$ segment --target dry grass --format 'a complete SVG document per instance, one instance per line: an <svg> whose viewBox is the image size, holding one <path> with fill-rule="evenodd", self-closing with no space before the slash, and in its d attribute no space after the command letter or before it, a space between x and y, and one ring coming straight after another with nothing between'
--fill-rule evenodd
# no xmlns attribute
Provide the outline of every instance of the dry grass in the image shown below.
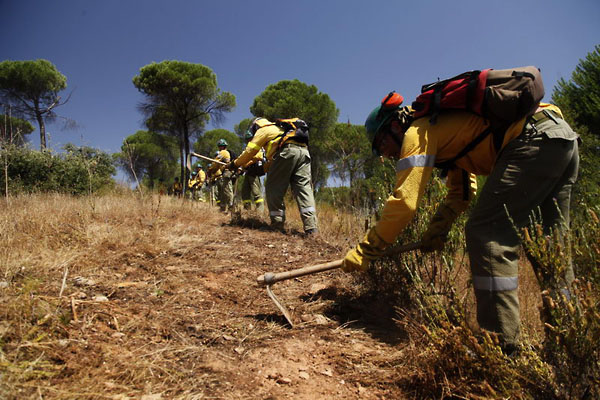
<svg viewBox="0 0 600 400"><path fill-rule="evenodd" d="M264 272L287 270L339 258L365 233L365 218L325 206L319 206L320 237L304 239L296 205L288 203L288 235L268 230L266 215L246 214L234 219L205 204L167 197L126 195L75 198L61 195L17 196L1 202L0 210L0 398L109 399L291 398L298 399L329 398L502 398L507 392L519 399L549 394L538 387L553 380L554 373L533 349L544 339L538 308L542 304L536 279L525 261L521 270L520 291L524 337L533 346L518 361L507 361L492 343L472 343L475 330L473 296L469 283L468 263L459 244L441 258L416 252L401 257L391 270L380 263L366 280L335 271L279 283L273 289L292 313L299 327L291 331L262 288L255 286L256 277ZM417 237L424 221L418 221L404 241ZM500 376L515 382L509 386Z"/></svg>

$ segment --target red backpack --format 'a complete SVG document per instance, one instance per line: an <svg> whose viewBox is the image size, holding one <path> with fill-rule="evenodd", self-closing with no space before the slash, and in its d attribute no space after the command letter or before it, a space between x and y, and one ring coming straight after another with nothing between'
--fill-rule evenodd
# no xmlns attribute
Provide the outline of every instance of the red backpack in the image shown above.
<svg viewBox="0 0 600 400"><path fill-rule="evenodd" d="M509 125L524 117L534 113L545 93L542 79L539 68L532 66L501 70L486 69L466 72L452 78L422 86L421 93L412 104L415 119L426 116L430 116L430 122L435 125L439 114L445 110L463 110L470 111L483 117L490 121L490 127L483 132L454 158L441 167L449 167L458 159L471 150L489 134L493 132L495 148L499 149L502 144L505 132Z"/></svg>

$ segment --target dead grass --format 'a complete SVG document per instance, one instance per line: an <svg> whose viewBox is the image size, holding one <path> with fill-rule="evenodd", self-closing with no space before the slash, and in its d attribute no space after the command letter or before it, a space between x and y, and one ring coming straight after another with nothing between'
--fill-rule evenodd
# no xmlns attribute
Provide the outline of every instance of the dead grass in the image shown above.
<svg viewBox="0 0 600 400"><path fill-rule="evenodd" d="M368 287L364 279L334 271L278 283L272 289L291 311L298 327L292 331L261 287L256 286L256 277L268 271L277 272L338 259L365 233L365 217L351 215L324 205L319 208L320 234L315 238L303 237L296 204L288 204L288 234L270 231L265 215L244 212L235 219L204 203L193 203L170 197L125 195L74 198L57 194L11 197L0 205L0 398L93 399L190 399L213 398L242 399L289 399L340 398L356 399L500 396L494 381L485 379L490 367L505 368L506 360L492 351L480 351L469 342L469 325L474 325L472 292L465 258L459 250L453 259L440 260L415 253L399 259L399 268L417 265L428 268L452 265L445 275L434 274L441 289L453 282L461 307L471 313L466 326L445 326L440 332L429 329L411 300L415 298L407 279L403 307L397 308L402 293L394 286L403 276L379 278L379 286ZM520 291L524 331L534 344L540 341L543 333L537 308L541 303L535 278L529 268L523 268ZM547 371L541 368L528 379L545 378ZM464 343L477 360L465 359ZM481 377L481 383L461 381ZM485 364L491 353L495 361ZM523 360L533 364L535 356Z"/></svg>

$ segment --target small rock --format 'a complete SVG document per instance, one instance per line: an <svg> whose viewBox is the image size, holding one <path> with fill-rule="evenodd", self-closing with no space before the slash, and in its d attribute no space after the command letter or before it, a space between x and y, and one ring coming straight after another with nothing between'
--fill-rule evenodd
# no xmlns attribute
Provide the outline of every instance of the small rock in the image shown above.
<svg viewBox="0 0 600 400"><path fill-rule="evenodd" d="M309 374L306 372L303 371L299 373L298 376L303 379L308 380L309 378Z"/></svg>
<svg viewBox="0 0 600 400"><path fill-rule="evenodd" d="M236 339L234 337L230 335L225 334L222 336L224 340L228 341L232 341Z"/></svg>
<svg viewBox="0 0 600 400"><path fill-rule="evenodd" d="M327 325L331 322L328 318L321 314L316 314L314 317L314 322L318 325Z"/></svg>
<svg viewBox="0 0 600 400"><path fill-rule="evenodd" d="M330 377L333 376L333 372L328 368L323 371L321 371L321 374L325 375Z"/></svg>
<svg viewBox="0 0 600 400"><path fill-rule="evenodd" d="M116 332L112 334L111 337L116 338L120 338L125 336L125 334L121 332Z"/></svg>
<svg viewBox="0 0 600 400"><path fill-rule="evenodd" d="M92 286L96 285L96 282L94 280L82 277L76 277L73 279L75 284L78 286Z"/></svg>
<svg viewBox="0 0 600 400"><path fill-rule="evenodd" d="M0 281L0 289L4 289L9 287L9 286L8 282L2 281Z"/></svg>
<svg viewBox="0 0 600 400"><path fill-rule="evenodd" d="M108 302L109 300L106 296L100 295L95 295L97 296L93 296L92 299L93 301L102 302Z"/></svg>
<svg viewBox="0 0 600 400"><path fill-rule="evenodd" d="M291 384L292 382L292 380L288 378L282 377L279 378L275 381L280 384Z"/></svg>
<svg viewBox="0 0 600 400"><path fill-rule="evenodd" d="M321 291L321 290L325 290L328 286L324 284L320 283L316 283L316 284L311 285L309 289L309 294L313 295Z"/></svg>
<svg viewBox="0 0 600 400"><path fill-rule="evenodd" d="M245 349L242 347L237 347L233 350L238 354L240 354L240 355L244 353Z"/></svg>

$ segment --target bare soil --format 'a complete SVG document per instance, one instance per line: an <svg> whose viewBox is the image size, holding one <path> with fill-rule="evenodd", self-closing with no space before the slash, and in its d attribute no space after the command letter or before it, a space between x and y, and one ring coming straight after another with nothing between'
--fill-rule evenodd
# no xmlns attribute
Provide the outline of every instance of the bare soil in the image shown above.
<svg viewBox="0 0 600 400"><path fill-rule="evenodd" d="M292 329L256 279L266 272L280 272L341 258L346 248L330 242L326 232L309 238L292 228L285 233L270 230L257 215L244 214L240 220L204 204L170 208L163 205L150 217L112 215L96 207L89 217L70 216L70 223L56 223L53 235L63 235L61 242L84 250L44 272L16 272L7 279L9 286L0 290L0 298L7 308L2 327L4 378L0 380L0 394L6 398L191 399L385 399L410 398L410 393L398 384L405 360L411 353L410 341L394 322L395 313L386 303L358 296L352 276L337 270L277 283L272 290L291 313L296 326ZM53 238L29 237L33 241ZM24 319L20 328L17 319Z"/></svg>

